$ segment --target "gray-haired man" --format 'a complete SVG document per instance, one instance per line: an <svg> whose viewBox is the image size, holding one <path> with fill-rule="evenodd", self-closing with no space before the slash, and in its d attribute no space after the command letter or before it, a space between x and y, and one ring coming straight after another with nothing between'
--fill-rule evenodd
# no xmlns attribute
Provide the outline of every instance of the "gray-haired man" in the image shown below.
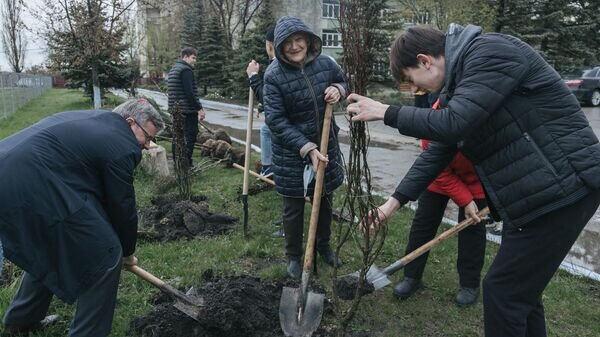
<svg viewBox="0 0 600 337"><path fill-rule="evenodd" d="M141 158L141 150L146 148L163 125L159 115L146 99L132 99L117 107L114 111L75 111L55 114L5 139L0 142L0 214L0 234L4 247L5 256L25 271L20 287L4 316L4 336L23 335L42 328L53 294L69 304L77 301L77 310L69 330L69 336L106 336L110 334L120 272L122 264L136 264L137 260L133 254L136 246L137 220L133 173Z"/></svg>

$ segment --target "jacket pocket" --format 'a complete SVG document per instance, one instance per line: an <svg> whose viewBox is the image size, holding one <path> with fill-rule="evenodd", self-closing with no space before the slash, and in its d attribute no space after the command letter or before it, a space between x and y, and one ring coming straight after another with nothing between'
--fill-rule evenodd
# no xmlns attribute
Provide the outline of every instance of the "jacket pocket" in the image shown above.
<svg viewBox="0 0 600 337"><path fill-rule="evenodd" d="M523 134L528 143L529 143L540 158L546 167L548 167L555 177L558 177L558 173L554 167L543 153L537 144L530 136L527 132L524 132Z"/></svg>

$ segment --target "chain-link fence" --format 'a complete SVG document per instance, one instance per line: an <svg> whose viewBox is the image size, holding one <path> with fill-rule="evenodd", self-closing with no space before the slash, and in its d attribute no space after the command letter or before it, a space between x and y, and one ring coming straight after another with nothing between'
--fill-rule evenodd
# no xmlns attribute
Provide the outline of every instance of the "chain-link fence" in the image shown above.
<svg viewBox="0 0 600 337"><path fill-rule="evenodd" d="M8 117L15 113L19 108L48 89L52 87L52 78L48 76L44 76L27 74L16 73L0 72L0 120Z"/></svg>

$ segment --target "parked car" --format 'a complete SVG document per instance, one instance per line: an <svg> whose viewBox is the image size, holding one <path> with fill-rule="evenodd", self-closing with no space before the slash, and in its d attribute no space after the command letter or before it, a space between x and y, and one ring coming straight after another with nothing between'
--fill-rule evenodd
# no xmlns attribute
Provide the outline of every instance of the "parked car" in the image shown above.
<svg viewBox="0 0 600 337"><path fill-rule="evenodd" d="M565 82L572 92L582 104L587 104L595 107L600 106L600 66L584 71L581 77L565 79Z"/></svg>

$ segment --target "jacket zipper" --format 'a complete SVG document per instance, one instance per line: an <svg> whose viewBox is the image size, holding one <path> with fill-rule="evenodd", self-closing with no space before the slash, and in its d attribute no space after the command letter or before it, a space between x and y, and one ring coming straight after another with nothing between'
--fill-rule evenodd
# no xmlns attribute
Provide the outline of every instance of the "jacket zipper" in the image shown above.
<svg viewBox="0 0 600 337"><path fill-rule="evenodd" d="M318 141L317 146L319 146L321 139L320 140L321 134L321 128L319 116L318 107L316 96L316 95L310 81L306 75L304 71L304 67L302 64L301 71L301 72L304 78L307 83L311 93L313 100L315 110L315 114L317 130L317 137Z"/></svg>
<svg viewBox="0 0 600 337"><path fill-rule="evenodd" d="M558 177L558 174L555 169L543 153L537 144L530 136L527 132L524 132L523 134L525 138L532 146L537 153L542 159L547 167L551 170L555 177Z"/></svg>

